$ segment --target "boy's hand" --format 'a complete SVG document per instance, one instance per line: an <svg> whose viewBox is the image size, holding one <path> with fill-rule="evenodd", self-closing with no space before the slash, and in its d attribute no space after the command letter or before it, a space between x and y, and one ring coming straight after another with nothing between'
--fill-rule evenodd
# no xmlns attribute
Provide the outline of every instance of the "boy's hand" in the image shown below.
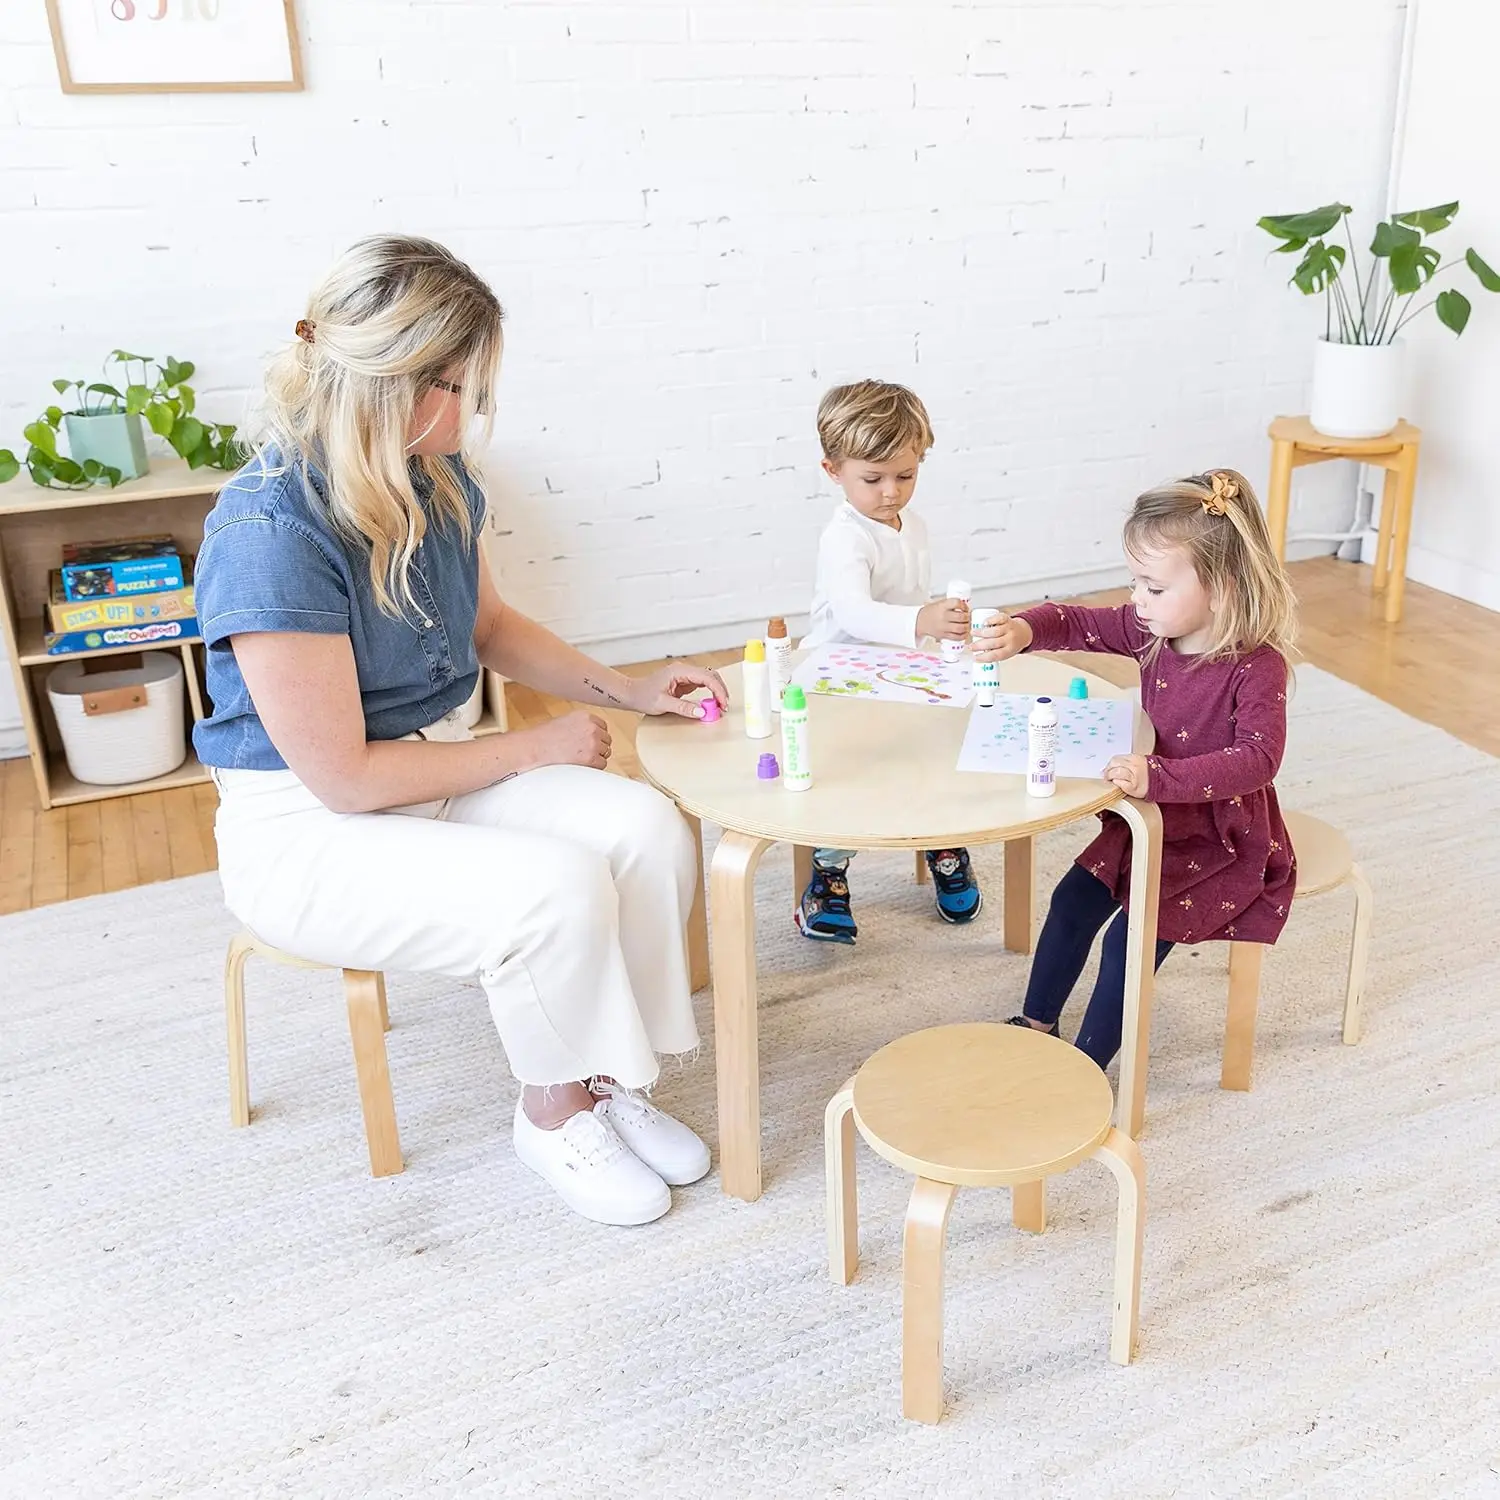
<svg viewBox="0 0 1500 1500"><path fill-rule="evenodd" d="M1002 614L999 618L975 631L973 651L974 660L979 663L1000 662L1020 654L1030 647L1033 637L1032 629L1027 621Z"/></svg>
<svg viewBox="0 0 1500 1500"><path fill-rule="evenodd" d="M965 641L968 637L970 628L970 608L967 602L961 599L940 599L922 607L917 618L917 638L932 637L939 640Z"/></svg>
<svg viewBox="0 0 1500 1500"><path fill-rule="evenodd" d="M1103 778L1110 782L1129 797L1141 798L1146 796L1149 786L1149 767L1146 757L1133 754L1115 757L1108 762L1103 772Z"/></svg>

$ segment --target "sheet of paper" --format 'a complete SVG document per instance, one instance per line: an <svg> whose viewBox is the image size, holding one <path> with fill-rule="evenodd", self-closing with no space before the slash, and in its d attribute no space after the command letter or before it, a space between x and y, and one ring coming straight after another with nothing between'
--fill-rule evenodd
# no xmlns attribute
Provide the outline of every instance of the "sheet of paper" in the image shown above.
<svg viewBox="0 0 1500 1500"><path fill-rule="evenodd" d="M969 658L957 663L946 663L936 654L873 645L839 644L816 648L796 669L792 680L812 694L958 708L964 708L974 699Z"/></svg>
<svg viewBox="0 0 1500 1500"><path fill-rule="evenodd" d="M1131 753L1135 705L1132 698L1101 698L1082 699L1054 698L1059 718L1058 775L1068 777L1099 778L1106 763L1115 756ZM974 707L956 767L959 771L1025 774L1027 761L1028 721L1035 698L1019 694L998 694L994 707Z"/></svg>

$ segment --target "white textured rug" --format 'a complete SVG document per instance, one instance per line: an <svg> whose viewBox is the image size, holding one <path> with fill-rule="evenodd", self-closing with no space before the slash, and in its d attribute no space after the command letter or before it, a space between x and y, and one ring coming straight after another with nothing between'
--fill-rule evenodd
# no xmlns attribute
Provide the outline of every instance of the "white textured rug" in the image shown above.
<svg viewBox="0 0 1500 1500"><path fill-rule="evenodd" d="M1341 894L1305 903L1267 967L1254 1093L1217 1089L1225 974L1222 950L1174 954L1158 985L1147 1136L1148 1212L1140 1358L1127 1370L1107 1363L1114 1185L1102 1168L1083 1168L1049 1185L1050 1230L1038 1239L1011 1230L1005 1193L961 1192L950 1229L946 1416L936 1429L899 1418L900 1224L909 1180L860 1148L864 1265L852 1288L831 1285L824 1267L821 1109L861 1058L898 1033L941 1020L1007 1016L1017 1007L1026 961L1002 951L997 905L970 931L941 927L902 855L862 856L855 870L860 949L828 951L790 933L786 858L767 860L760 911L767 1194L753 1206L723 1199L712 1176L645 1230L597 1229L570 1216L513 1158L506 1123L515 1097L480 991L446 981L394 976L389 1051L408 1170L387 1182L368 1178L341 1000L332 976L251 967L252 1128L228 1129L219 965L230 928L211 876L77 902L0 920L0 1115L6 1140L0 1270L0 1493L9 1496L512 1494L556 1496L1473 1496L1500 1495L1500 944L1496 935L1500 764L1312 669L1301 672L1283 799L1346 828L1376 890L1365 1041L1337 1043L1349 906ZM664 1076L661 1099L713 1138L713 1064ZM1043 891L1086 834L1082 827L1046 844ZM979 859L998 895L997 853Z"/></svg>

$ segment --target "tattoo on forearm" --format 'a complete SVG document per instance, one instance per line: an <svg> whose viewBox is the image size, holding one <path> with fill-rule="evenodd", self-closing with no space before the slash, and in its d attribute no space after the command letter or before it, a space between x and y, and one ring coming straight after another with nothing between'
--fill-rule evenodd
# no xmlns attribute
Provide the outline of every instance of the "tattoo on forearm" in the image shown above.
<svg viewBox="0 0 1500 1500"><path fill-rule="evenodd" d="M603 700L616 706L624 707L624 700L601 684L594 681L590 678L584 677L584 685L599 696Z"/></svg>

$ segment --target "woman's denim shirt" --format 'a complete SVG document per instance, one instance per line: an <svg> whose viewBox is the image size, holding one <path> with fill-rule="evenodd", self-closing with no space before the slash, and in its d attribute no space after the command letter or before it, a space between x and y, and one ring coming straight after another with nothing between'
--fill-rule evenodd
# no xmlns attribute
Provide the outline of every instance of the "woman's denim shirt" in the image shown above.
<svg viewBox="0 0 1500 1500"><path fill-rule="evenodd" d="M394 740L431 724L472 696L479 672L473 637L477 613L479 531L484 519L484 496L471 476L459 469L474 525L466 542L451 524L432 521L410 564L409 579L417 610L401 601L402 615L392 616L378 608L371 584L368 546L345 538L335 529L325 507L326 478L313 468L310 484L272 448L246 466L224 487L205 523L205 538L195 566L195 600L206 651L206 679L213 712L193 729L194 748L203 764L225 768L277 770L286 765L265 731L236 663L231 637L265 631L346 635L351 639L368 740ZM413 465L414 486L420 499L431 484Z"/></svg>

